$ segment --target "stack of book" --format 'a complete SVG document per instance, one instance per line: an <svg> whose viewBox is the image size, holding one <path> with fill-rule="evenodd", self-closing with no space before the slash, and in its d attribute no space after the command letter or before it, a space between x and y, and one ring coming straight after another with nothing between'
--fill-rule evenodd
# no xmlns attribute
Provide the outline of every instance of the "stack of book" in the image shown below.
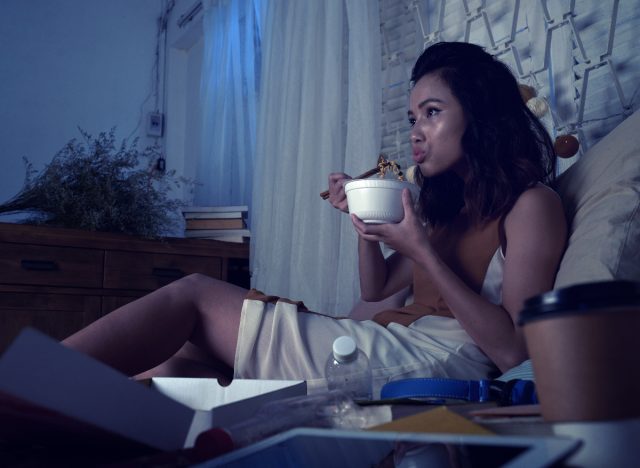
<svg viewBox="0 0 640 468"><path fill-rule="evenodd" d="M250 236L250 232L246 224L246 219L248 211L248 206L244 205L237 206L217 206L201 207L197 206L187 207L182 210L185 221L185 237L193 238L214 239L229 242L248 242Z"/></svg>

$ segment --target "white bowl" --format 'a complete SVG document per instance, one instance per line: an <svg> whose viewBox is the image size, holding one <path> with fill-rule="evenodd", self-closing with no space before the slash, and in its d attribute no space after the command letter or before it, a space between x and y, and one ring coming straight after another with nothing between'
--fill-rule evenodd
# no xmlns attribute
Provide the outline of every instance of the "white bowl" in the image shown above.
<svg viewBox="0 0 640 468"><path fill-rule="evenodd" d="M401 194L404 188L410 189L414 203L419 199L419 187L409 182L390 179L355 179L344 184L350 213L355 215L366 223L373 224L396 223L402 220L404 216Z"/></svg>

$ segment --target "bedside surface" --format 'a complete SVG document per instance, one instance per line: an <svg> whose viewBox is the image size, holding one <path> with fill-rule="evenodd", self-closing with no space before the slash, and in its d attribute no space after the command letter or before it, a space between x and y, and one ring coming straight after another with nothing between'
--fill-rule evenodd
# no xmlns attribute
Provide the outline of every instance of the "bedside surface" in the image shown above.
<svg viewBox="0 0 640 468"><path fill-rule="evenodd" d="M119 234L0 222L0 353L4 350L23 327L32 326L57 339L62 339L113 310L179 278L192 273L200 273L249 288L248 260L249 256L249 244L224 242L213 240L177 238L147 239Z"/></svg>

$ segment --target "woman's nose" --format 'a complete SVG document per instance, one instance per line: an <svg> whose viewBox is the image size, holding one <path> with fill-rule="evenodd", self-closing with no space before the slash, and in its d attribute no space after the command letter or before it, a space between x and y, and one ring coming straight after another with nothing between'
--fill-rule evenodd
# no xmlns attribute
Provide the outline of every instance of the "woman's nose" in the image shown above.
<svg viewBox="0 0 640 468"><path fill-rule="evenodd" d="M413 143L417 143L422 141L423 139L422 135L414 128L411 132L410 135L410 142Z"/></svg>

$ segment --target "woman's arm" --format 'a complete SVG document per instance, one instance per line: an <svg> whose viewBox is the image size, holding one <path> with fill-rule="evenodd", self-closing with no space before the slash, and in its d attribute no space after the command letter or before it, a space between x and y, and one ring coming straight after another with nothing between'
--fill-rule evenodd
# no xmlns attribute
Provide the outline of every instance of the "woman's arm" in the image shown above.
<svg viewBox="0 0 640 468"><path fill-rule="evenodd" d="M411 284L412 275L410 261L398 255L392 254L385 260L379 242L375 241L366 241L360 237L358 241L359 267L359 272L361 292L361 298L365 301L370 302L383 300ZM348 212L348 206L343 184L352 179L349 175L342 173L331 173L329 177L329 203L335 208L344 212Z"/></svg>
<svg viewBox="0 0 640 468"><path fill-rule="evenodd" d="M392 309L398 309L404 307L412 294L412 289L410 285L382 300L373 302L368 302L361 299L352 308L348 317L355 320L370 320L374 318L374 316L380 312Z"/></svg>
<svg viewBox="0 0 640 468"><path fill-rule="evenodd" d="M405 220L395 225L368 226L361 223L355 225L365 240L379 240L385 242L397 251L412 259L429 273L456 318L478 345L494 362L502 370L506 370L526 359L526 348L522 332L516 324L518 315L525 300L552 288L555 275L565 245L566 233L566 224L559 197L548 188L541 186L527 190L521 195L505 219L505 232L507 243L505 258L502 305L494 305L468 287L439 257L430 244L423 230L418 229L419 222L412 209L408 193L404 193Z"/></svg>
<svg viewBox="0 0 640 468"><path fill-rule="evenodd" d="M359 236L358 253L360 286L362 299L369 302L380 301L387 298L410 285L412 280L412 265L409 259L395 252L385 259L378 241L368 241Z"/></svg>

